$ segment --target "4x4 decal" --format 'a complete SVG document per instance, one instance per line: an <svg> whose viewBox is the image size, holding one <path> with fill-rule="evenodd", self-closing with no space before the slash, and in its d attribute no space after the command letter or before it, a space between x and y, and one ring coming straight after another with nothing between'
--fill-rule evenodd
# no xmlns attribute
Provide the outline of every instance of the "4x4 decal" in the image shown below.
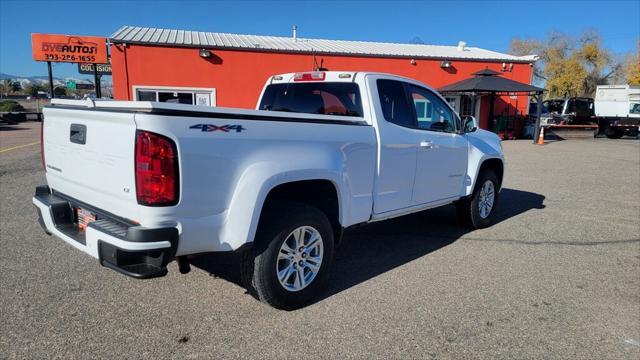
<svg viewBox="0 0 640 360"><path fill-rule="evenodd" d="M236 132L240 132L247 129L241 125L229 124L224 125L204 124L199 124L191 126L190 125L190 129L199 129L203 132L209 132L218 131L229 132L233 130Z"/></svg>

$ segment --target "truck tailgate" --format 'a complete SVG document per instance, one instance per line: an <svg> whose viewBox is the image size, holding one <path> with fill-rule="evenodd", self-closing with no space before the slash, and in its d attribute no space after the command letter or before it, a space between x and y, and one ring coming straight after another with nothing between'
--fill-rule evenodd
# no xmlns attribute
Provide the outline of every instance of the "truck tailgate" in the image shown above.
<svg viewBox="0 0 640 360"><path fill-rule="evenodd" d="M103 210L131 218L135 217L136 200L135 189L134 157L136 126L134 118L135 114L131 112L103 111L85 109L59 108L49 107L44 109L43 146L47 180L50 187L56 191L90 205L97 205Z"/></svg>

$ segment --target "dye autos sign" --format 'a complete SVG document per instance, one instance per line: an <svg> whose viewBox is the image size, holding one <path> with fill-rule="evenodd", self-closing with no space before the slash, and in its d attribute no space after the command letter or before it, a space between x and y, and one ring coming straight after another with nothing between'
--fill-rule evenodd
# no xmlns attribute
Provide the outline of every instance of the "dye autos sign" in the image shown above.
<svg viewBox="0 0 640 360"><path fill-rule="evenodd" d="M82 63L84 64L78 64L78 70L80 74L94 74L94 67L97 67L97 74L100 75L112 75L112 69L110 64L86 64Z"/></svg>
<svg viewBox="0 0 640 360"><path fill-rule="evenodd" d="M46 34L32 34L32 50L35 61L67 62L78 63L97 63L101 64L108 63L107 55L106 38L102 37L86 36L77 36Z"/></svg>

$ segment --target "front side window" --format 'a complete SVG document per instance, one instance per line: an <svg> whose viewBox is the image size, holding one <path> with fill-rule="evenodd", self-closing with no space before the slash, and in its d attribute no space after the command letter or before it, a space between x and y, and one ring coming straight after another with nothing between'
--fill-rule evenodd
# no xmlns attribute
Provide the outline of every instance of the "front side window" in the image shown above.
<svg viewBox="0 0 640 360"><path fill-rule="evenodd" d="M321 82L311 82L307 83L286 83L274 84L267 86L258 109L262 110L318 114L363 117L362 105L359 90L357 84L351 83L329 82L325 83Z"/></svg>
<svg viewBox="0 0 640 360"><path fill-rule="evenodd" d="M445 97L446 102L455 110L457 110L457 102L455 97Z"/></svg>
<svg viewBox="0 0 640 360"><path fill-rule="evenodd" d="M453 113L449 107L433 93L425 89L412 85L408 85L407 87L415 109L417 123L418 129L447 132L452 132L456 129L454 123L455 119Z"/></svg>

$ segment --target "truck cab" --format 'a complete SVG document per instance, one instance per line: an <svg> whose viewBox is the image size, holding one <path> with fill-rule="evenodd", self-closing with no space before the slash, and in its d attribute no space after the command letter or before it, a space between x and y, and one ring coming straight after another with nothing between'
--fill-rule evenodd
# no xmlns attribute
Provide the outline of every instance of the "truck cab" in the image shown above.
<svg viewBox="0 0 640 360"><path fill-rule="evenodd" d="M599 85L596 90L595 107L596 114L601 132L605 134L608 138L617 139L625 135L634 137L638 136L640 128L640 86L624 85Z"/></svg>
<svg viewBox="0 0 640 360"><path fill-rule="evenodd" d="M565 99L549 99L542 102L541 117L541 123L544 125L550 125L554 124L561 125L582 125L593 124L596 122L594 108L594 99L586 97L573 97Z"/></svg>

